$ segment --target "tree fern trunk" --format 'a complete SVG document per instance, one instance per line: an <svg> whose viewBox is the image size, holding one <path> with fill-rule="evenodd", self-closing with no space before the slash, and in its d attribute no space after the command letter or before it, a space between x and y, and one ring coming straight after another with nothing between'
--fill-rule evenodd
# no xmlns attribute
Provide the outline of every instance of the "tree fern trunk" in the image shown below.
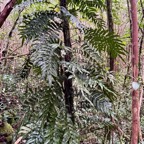
<svg viewBox="0 0 144 144"><path fill-rule="evenodd" d="M137 10L137 1L135 0L130 0L131 4L131 9L132 25L132 64L133 70L132 68L133 74L133 81L136 82L138 81L138 71L139 73L138 67L139 57L138 40L138 27ZM139 117L138 113L139 105L139 90L134 90L133 88L132 97L132 131L131 144L137 144L138 142L139 123Z"/></svg>
<svg viewBox="0 0 144 144"><path fill-rule="evenodd" d="M71 75L70 74L69 72L65 72L65 75L66 77L64 81L64 89L65 99L65 103L67 111L70 115L73 122L74 122L74 112L73 99L73 95L72 80L67 78ZM67 19L65 17L63 20L63 28L64 42L65 46L71 47L70 31L69 27L69 23ZM65 7L66 9L67 4L66 0L60 0L60 6ZM71 53L69 53L71 52L67 53L65 57L65 61L68 61L68 63L71 59Z"/></svg>
<svg viewBox="0 0 144 144"><path fill-rule="evenodd" d="M1 28L6 19L9 15L12 10L14 5L15 5L16 1L17 0L10 0L6 5L3 10L0 14L0 26Z"/></svg>
<svg viewBox="0 0 144 144"><path fill-rule="evenodd" d="M106 0L107 12L107 16L108 28L111 33L115 32L114 31L113 27L113 23L112 10L112 0ZM110 55L110 71L114 71L115 69L115 59L111 56L111 52Z"/></svg>

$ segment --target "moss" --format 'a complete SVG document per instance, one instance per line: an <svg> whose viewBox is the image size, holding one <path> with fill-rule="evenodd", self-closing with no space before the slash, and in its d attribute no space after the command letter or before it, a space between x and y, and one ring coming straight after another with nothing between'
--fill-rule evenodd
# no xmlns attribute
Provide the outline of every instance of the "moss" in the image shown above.
<svg viewBox="0 0 144 144"><path fill-rule="evenodd" d="M5 124L1 127L0 128L0 133L1 135L5 134L7 135L6 139L8 143L9 142L12 141L13 137L14 130L13 129L11 125L6 122L3 123ZM0 144L4 144L2 143L0 143Z"/></svg>

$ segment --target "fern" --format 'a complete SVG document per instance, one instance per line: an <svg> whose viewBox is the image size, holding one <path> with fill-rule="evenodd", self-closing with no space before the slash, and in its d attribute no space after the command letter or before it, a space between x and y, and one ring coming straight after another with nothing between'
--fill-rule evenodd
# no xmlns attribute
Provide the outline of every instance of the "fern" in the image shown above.
<svg viewBox="0 0 144 144"><path fill-rule="evenodd" d="M40 36L44 33L53 34L53 37L58 37L58 33L61 29L61 24L58 22L53 20L55 19L59 19L59 14L56 13L52 11L46 11L44 12L37 12L33 14L29 15L24 15L23 17L23 21L22 25L19 26L19 29L21 37L23 40L27 39L29 40L34 39Z"/></svg>
<svg viewBox="0 0 144 144"><path fill-rule="evenodd" d="M95 7L99 9L103 8L105 6L102 0L86 1L88 0L80 1L82 0L70 0L69 3L71 6L76 6L80 9L78 10L83 10L87 8L88 7Z"/></svg>
<svg viewBox="0 0 144 144"><path fill-rule="evenodd" d="M106 52L111 53L111 55L115 58L119 55L123 55L127 52L124 50L124 46L118 35L112 34L114 33L109 33L108 30L100 29L94 29L90 28L86 30L85 31L85 40L87 41L94 47L99 51L101 52L102 51L108 51Z"/></svg>
<svg viewBox="0 0 144 144"><path fill-rule="evenodd" d="M28 99L25 103L26 108L30 111L24 124L25 126L31 123L35 125L29 134L27 140L30 143L67 143L79 143L79 135L77 127L72 124L70 119L65 110L64 103L63 83L65 76L62 71L71 73L69 79L72 79L73 83L75 98L78 103L84 102L85 104L80 107L82 108L77 110L82 115L76 114L79 119L78 123L80 126L82 122L82 128L90 121L91 124L96 122L93 120L95 119L97 123L101 120L101 121L103 127L107 126L111 127L112 125L109 120L109 117L111 113L112 103L115 99L117 97L117 93L109 86L109 82L114 83L114 79L111 74L106 71L103 65L103 59L100 54L104 51L105 52L112 53L113 57L117 57L121 54L124 54L124 51L122 42L118 36L114 34L109 32L99 25L94 29L83 26L79 20L65 9L61 8L67 18L69 17L73 24L73 27L79 29L84 33L81 33L83 38L81 43L79 43L79 48L76 44L76 49L70 49L64 46L64 44L60 34L62 31L62 25L63 21L60 14L56 12L52 11L43 11L35 12L29 15L23 15L23 21L19 28L21 37L23 40L27 40L32 42L31 48L31 61L35 67L39 68L42 76L45 82L50 85L40 86L35 93L32 91L26 94ZM88 8L87 10L94 6L100 9L99 5L102 1L97 1L95 6L92 2L84 1L84 3ZM72 58L71 61L67 62L64 59L65 55L69 50L72 54ZM78 47L82 59L78 59L76 56ZM87 11L83 11L88 18L93 11L93 9L88 14ZM72 1L77 5L84 4L80 1ZM99 117L92 119L89 113L93 115L98 115ZM38 135L40 135L40 140L36 140ZM75 109L80 105L76 104ZM105 119L103 121L99 118Z"/></svg>
<svg viewBox="0 0 144 144"><path fill-rule="evenodd" d="M78 0L79 1L73 0L69 2L70 7L72 7L72 9L70 9L70 12L72 12L72 14L76 13L76 12L81 14L83 16L81 17L92 22L96 25L95 26L99 27L103 27L103 28L105 27L105 23L96 13L98 9L101 9L105 7L104 3L102 3L104 2L100 0L96 1L85 1L87 0L82 1Z"/></svg>
<svg viewBox="0 0 144 144"><path fill-rule="evenodd" d="M55 43L50 44L49 41L48 36L47 38L46 34L44 38L43 36L38 39L33 46L33 49L34 51L31 56L31 61L32 59L33 64L41 68L42 73L42 77L46 79L46 81L47 79L50 85L51 85L54 80L54 78L58 76L59 65L60 55L60 46L57 42L56 40Z"/></svg>
<svg viewBox="0 0 144 144"><path fill-rule="evenodd" d="M78 143L79 141L79 136L76 127L74 127L69 117L66 113L65 108L62 107L64 103L63 104L62 93L63 95L61 88L58 84L53 85L55 86L47 87L47 86L40 89L36 88L30 92L30 97L27 97L27 101L25 101L25 105L27 109L30 105L30 109L33 113L30 115L27 113L25 122L21 128L20 132L21 134L26 136L27 143L31 144L40 143L46 144L49 143L57 143L55 144L61 143L65 143L67 140L71 143Z"/></svg>

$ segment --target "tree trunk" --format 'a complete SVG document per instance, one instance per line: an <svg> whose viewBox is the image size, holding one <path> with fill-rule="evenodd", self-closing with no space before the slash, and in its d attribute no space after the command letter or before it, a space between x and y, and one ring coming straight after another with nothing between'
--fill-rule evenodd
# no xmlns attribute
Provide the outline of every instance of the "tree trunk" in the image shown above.
<svg viewBox="0 0 144 144"><path fill-rule="evenodd" d="M112 9L112 0L106 0L107 12L107 18L108 28L111 33L115 32L114 31L113 24ZM110 71L114 71L115 69L115 60L112 56L110 52Z"/></svg>
<svg viewBox="0 0 144 144"><path fill-rule="evenodd" d="M69 115L70 115L73 122L74 124L74 111L73 98L73 94L72 79L68 79L71 74L69 72L65 72L65 75L66 77L64 81L64 86L65 102L66 108ZM70 31L69 27L69 23L67 19L65 18L63 18L63 28L64 42L65 46L71 47ZM65 7L67 10L67 1L65 0L60 0L60 6ZM67 61L67 62L71 61L71 54L72 53L68 52L65 57L65 61Z"/></svg>
<svg viewBox="0 0 144 144"><path fill-rule="evenodd" d="M106 0L107 12L107 21L109 32L112 33L114 32L113 20L112 13L112 0ZM110 54L110 71L115 71L115 59L111 56L111 52ZM110 131L111 139L112 144L114 144L114 131L112 131L114 130ZM111 120L114 124L114 119L115 118L111 117Z"/></svg>
<svg viewBox="0 0 144 144"><path fill-rule="evenodd" d="M138 40L138 27L137 10L137 1L135 0L130 0L131 4L131 10L132 26L132 66L133 70L132 68L133 74L133 82L137 82L138 80L138 71L139 73L138 67L139 57ZM133 88L132 97L132 131L131 144L137 144L138 142L139 125L139 113L138 115L139 107L139 90L134 90Z"/></svg>
<svg viewBox="0 0 144 144"><path fill-rule="evenodd" d="M127 49L128 54L127 58L128 64L127 71L124 79L123 88L127 87L126 86L126 84L127 78L128 78L130 74L128 73L130 73L130 69L131 65L130 66L132 53L131 51L133 50L131 50L132 38L132 30L131 32L132 28L132 24L131 15L130 4L129 0L127 0L128 15L129 21L130 35L130 43Z"/></svg>
<svg viewBox="0 0 144 144"><path fill-rule="evenodd" d="M1 28L6 19L9 15L13 8L16 2L16 0L12 0L8 2L1 13L0 14L0 28Z"/></svg>

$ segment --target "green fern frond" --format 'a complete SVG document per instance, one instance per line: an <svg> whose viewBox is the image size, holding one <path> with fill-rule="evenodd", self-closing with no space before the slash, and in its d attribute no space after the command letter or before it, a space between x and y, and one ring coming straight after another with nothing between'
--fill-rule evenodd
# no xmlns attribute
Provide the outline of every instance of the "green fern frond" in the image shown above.
<svg viewBox="0 0 144 144"><path fill-rule="evenodd" d="M25 61L23 65L23 69L21 70L20 77L23 78L28 78L30 71L32 67L32 64L30 60L30 57L28 57Z"/></svg>
<svg viewBox="0 0 144 144"><path fill-rule="evenodd" d="M96 13L98 8L99 9L103 8L105 7L104 2L100 0L96 1L85 1L87 0L82 1L78 0L79 1L75 0L73 0L69 2L70 7L72 7L72 10L69 11L73 13L72 14L76 13L77 12L81 12L79 13L83 16L81 17L92 22L96 25L94 26L101 27L105 27L105 23Z"/></svg>
<svg viewBox="0 0 144 144"><path fill-rule="evenodd" d="M19 5L25 3L25 6L27 3L31 4L36 3L49 2L49 0L17 0L17 3L15 3Z"/></svg>
<svg viewBox="0 0 144 144"><path fill-rule="evenodd" d="M98 50L93 47L92 48L92 44L91 46L88 42L83 42L85 43L81 45L83 46L80 47L81 52L85 59L86 59L87 63L92 62L97 62L98 63L102 61L102 60L98 51L96 51Z"/></svg>
<svg viewBox="0 0 144 144"><path fill-rule="evenodd" d="M85 41L88 41L89 43L90 44L99 51L101 52L102 51L108 51L106 52L111 53L112 57L115 58L119 55L123 55L127 53L126 52L124 49L124 45L120 39L119 36L112 33L108 33L110 32L108 30L100 29L94 29L90 28L85 30Z"/></svg>
<svg viewBox="0 0 144 144"><path fill-rule="evenodd" d="M90 1L86 0L80 1L82 0L72 0L68 1L70 3L68 4L75 5L81 9L84 9L86 7L96 7L100 9L101 8L105 6L103 1L101 0L94 0Z"/></svg>
<svg viewBox="0 0 144 144"><path fill-rule="evenodd" d="M33 13L30 15L25 15L23 16L23 20L21 25L19 27L20 34L22 39L27 39L29 40L34 39L40 36L45 33L49 33L49 34L54 36L57 37L58 37L58 33L62 28L60 20L59 22L60 18L60 15L58 13L51 11L43 11L45 12L41 11L43 12L37 12Z"/></svg>
<svg viewBox="0 0 144 144"><path fill-rule="evenodd" d="M44 78L49 81L50 86L54 80L54 78L58 76L59 67L60 55L61 51L59 43L58 43L56 39L55 43L50 43L50 41L49 34L39 37L33 46L33 51L34 51L31 56L31 59L34 65L40 67L41 69L43 79Z"/></svg>

